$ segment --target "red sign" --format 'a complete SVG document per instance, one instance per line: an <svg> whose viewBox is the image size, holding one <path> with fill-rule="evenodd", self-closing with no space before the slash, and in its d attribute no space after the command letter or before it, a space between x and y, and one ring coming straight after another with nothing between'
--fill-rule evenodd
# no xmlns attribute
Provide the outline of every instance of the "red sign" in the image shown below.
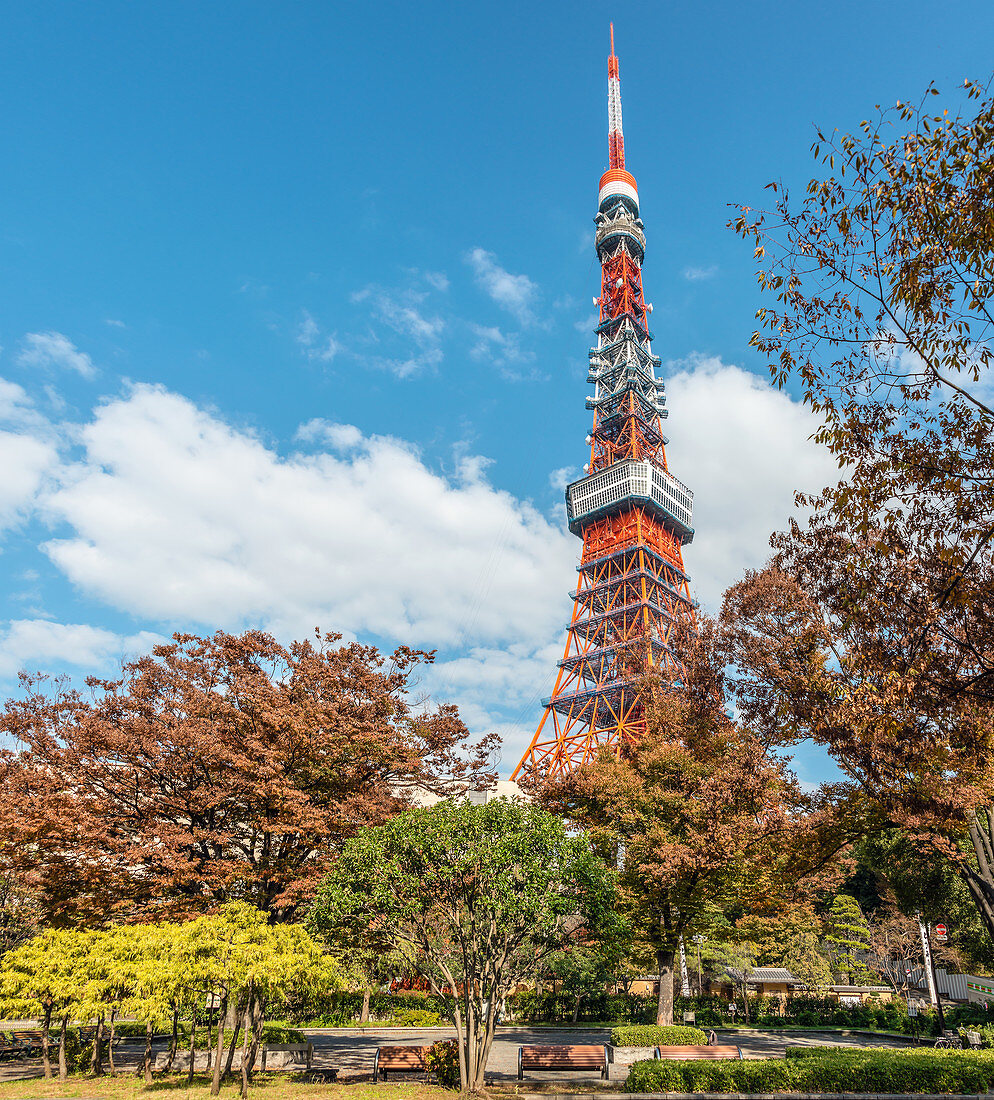
<svg viewBox="0 0 994 1100"><path fill-rule="evenodd" d="M947 934L947 927L944 923L936 924L935 929L936 935L941 938L945 938Z"/></svg>

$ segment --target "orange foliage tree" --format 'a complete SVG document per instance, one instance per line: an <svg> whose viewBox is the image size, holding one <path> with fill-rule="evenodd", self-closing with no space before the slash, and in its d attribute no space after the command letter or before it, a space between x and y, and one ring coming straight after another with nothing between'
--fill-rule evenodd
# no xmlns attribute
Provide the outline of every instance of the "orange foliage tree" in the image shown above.
<svg viewBox="0 0 994 1100"><path fill-rule="evenodd" d="M124 665L119 680L90 680L88 694L38 676L23 676L23 696L7 702L0 726L21 747L0 753L0 869L28 885L50 923L69 924L108 918L148 919L191 914L244 898L278 920L289 920L307 903L343 841L362 826L379 823L409 805L415 792L454 793L491 782L487 761L496 741L491 734L473 745L455 707L425 705L411 699L412 679L432 655L402 647L387 658L368 645L338 645L340 635L324 634L284 647L268 634L252 631L239 635L175 635L174 641Z"/></svg>
<svg viewBox="0 0 994 1100"><path fill-rule="evenodd" d="M650 674L645 687L647 733L637 744L625 747L618 759L605 750L596 761L540 788L543 803L586 828L605 857L618 862L620 903L636 938L659 975L657 1022L667 1025L673 1021L673 967L680 936L710 930L711 922L723 913L772 912L789 898L794 883L820 863L823 840L817 837L819 814L801 792L785 761L770 752L752 732L732 720L724 709L723 667L715 649L713 625L702 619L699 635L682 638L680 651L687 671L680 685Z"/></svg>

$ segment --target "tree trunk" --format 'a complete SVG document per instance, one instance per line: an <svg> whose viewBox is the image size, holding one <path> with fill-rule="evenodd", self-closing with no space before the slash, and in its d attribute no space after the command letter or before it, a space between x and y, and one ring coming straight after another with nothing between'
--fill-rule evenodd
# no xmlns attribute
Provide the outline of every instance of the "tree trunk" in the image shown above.
<svg viewBox="0 0 994 1100"><path fill-rule="evenodd" d="M256 1059L260 1048L263 1028L265 1003L261 992L256 994L249 1018L251 1024L252 1038L248 1058L248 1081L251 1082L253 1076Z"/></svg>
<svg viewBox="0 0 994 1100"><path fill-rule="evenodd" d="M994 938L994 816L990 807L985 807L974 813L969 823L969 836L978 864L976 870L965 861L959 863L957 870L967 887L989 936Z"/></svg>
<svg viewBox="0 0 994 1100"><path fill-rule="evenodd" d="M746 981L742 981L741 986L743 1001L743 1019L746 1024L750 1023L749 1016L748 991L748 986Z"/></svg>
<svg viewBox="0 0 994 1100"><path fill-rule="evenodd" d="M91 1060L90 1068L92 1076L101 1076L103 1073L103 1059L102 1054L104 1018L101 1014L98 1019Z"/></svg>
<svg viewBox="0 0 994 1100"><path fill-rule="evenodd" d="M61 1020L59 1046L59 1077L61 1082L67 1080L66 1043L66 1039L68 1024L68 1015L64 1015Z"/></svg>
<svg viewBox="0 0 994 1100"><path fill-rule="evenodd" d="M576 995L572 1017L572 1024L577 1024L580 1010L581 1002L583 997L582 993Z"/></svg>
<svg viewBox="0 0 994 1100"><path fill-rule="evenodd" d="M116 1010L112 1010L109 1017L109 1026L107 1052L108 1056L108 1071L111 1076L116 1076L116 1069L114 1061L114 1046L115 1026Z"/></svg>
<svg viewBox="0 0 994 1100"><path fill-rule="evenodd" d="M248 1087L250 1076L248 1061L249 1039L252 1017L255 1010L254 1006L255 998L253 985L250 984L248 993L243 1032L241 1069L241 1096L243 1100L247 1097Z"/></svg>
<svg viewBox="0 0 994 1100"><path fill-rule="evenodd" d="M455 1003L453 1017L456 1030L460 1070L460 1094L466 1094L469 1089L468 1066L467 1056L468 1036L457 999Z"/></svg>
<svg viewBox="0 0 994 1100"><path fill-rule="evenodd" d="M657 953L657 965L659 980L656 1019L657 1026L668 1026L673 1024L674 995L673 990L675 952L671 949L666 950L660 949Z"/></svg>
<svg viewBox="0 0 994 1100"><path fill-rule="evenodd" d="M187 1079L188 1085L192 1084L194 1073L194 1066L196 1043L197 1009L195 1000L191 1009L191 1031L189 1049L189 1063Z"/></svg>
<svg viewBox="0 0 994 1100"><path fill-rule="evenodd" d="M234 1016L232 1023L232 1035L222 1075L222 1082L230 1076L234 1055L238 1040L239 1032L245 1017L246 1001L246 996L243 992L236 1002Z"/></svg>
<svg viewBox="0 0 994 1100"><path fill-rule="evenodd" d="M214 1063L211 1087L211 1096L217 1096L220 1091L222 1068L222 1058L224 1050L224 1023L227 1015L228 999L226 993L222 998L219 1012L216 1054Z"/></svg>
<svg viewBox="0 0 994 1100"><path fill-rule="evenodd" d="M53 1004L50 997L44 1002L44 1011L42 1021L42 1055L44 1076L47 1080L52 1078L52 1070L50 1054L50 1027Z"/></svg>
<svg viewBox="0 0 994 1100"><path fill-rule="evenodd" d="M174 1002L172 1014L172 1031L165 1072L168 1073L171 1071L178 1047L178 1033L179 1011Z"/></svg>
<svg viewBox="0 0 994 1100"><path fill-rule="evenodd" d="M359 1020L360 1023L364 1023L368 1022L370 1014L370 1008L371 992L368 988L363 991L363 998Z"/></svg>
<svg viewBox="0 0 994 1100"><path fill-rule="evenodd" d="M152 1071L152 1047L153 1025L152 1021L146 1024L146 1040L143 1065L145 1085L151 1085L153 1080Z"/></svg>

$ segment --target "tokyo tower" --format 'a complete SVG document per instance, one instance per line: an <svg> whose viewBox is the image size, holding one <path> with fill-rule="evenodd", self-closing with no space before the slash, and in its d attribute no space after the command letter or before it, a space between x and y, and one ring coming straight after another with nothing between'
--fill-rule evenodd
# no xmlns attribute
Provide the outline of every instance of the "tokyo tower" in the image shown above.
<svg viewBox="0 0 994 1100"><path fill-rule="evenodd" d="M624 744L638 740L646 731L639 686L647 663L661 668L665 676L678 681L683 667L671 644L681 625L694 629L695 614L681 548L692 540L693 492L668 471L661 420L666 417L664 383L655 377L661 361L652 352L641 275L645 246L636 179L626 171L619 75L612 25L608 80L609 168L600 179L595 245L602 271L596 346L590 350L588 381L595 387L585 406L593 411L589 461L582 478L566 487L568 526L583 542L571 622L558 674L540 724L512 779L557 777L595 758L602 745L618 752Z"/></svg>

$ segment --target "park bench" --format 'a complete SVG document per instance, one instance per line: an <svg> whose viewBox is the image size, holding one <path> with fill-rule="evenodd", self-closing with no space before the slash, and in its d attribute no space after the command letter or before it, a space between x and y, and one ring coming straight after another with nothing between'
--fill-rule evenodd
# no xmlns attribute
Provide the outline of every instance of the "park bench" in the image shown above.
<svg viewBox="0 0 994 1100"><path fill-rule="evenodd" d="M10 1033L18 1055L28 1055L42 1052L42 1030L18 1030Z"/></svg>
<svg viewBox="0 0 994 1100"><path fill-rule="evenodd" d="M605 1079L608 1075L608 1047L599 1045L564 1045L560 1046L520 1046L518 1053L518 1080L522 1079L525 1070L561 1070L576 1069L580 1070L597 1069Z"/></svg>
<svg viewBox="0 0 994 1100"><path fill-rule="evenodd" d="M374 1059L372 1082L377 1082L378 1074L382 1074L382 1079L386 1082L388 1072L423 1072L427 1074L427 1067L426 1056L429 1048L425 1046L382 1046L377 1049Z"/></svg>
<svg viewBox="0 0 994 1100"><path fill-rule="evenodd" d="M662 1046L656 1048L656 1057L660 1059L683 1060L737 1059L742 1059L741 1049L737 1046L729 1045L711 1045L709 1046Z"/></svg>

